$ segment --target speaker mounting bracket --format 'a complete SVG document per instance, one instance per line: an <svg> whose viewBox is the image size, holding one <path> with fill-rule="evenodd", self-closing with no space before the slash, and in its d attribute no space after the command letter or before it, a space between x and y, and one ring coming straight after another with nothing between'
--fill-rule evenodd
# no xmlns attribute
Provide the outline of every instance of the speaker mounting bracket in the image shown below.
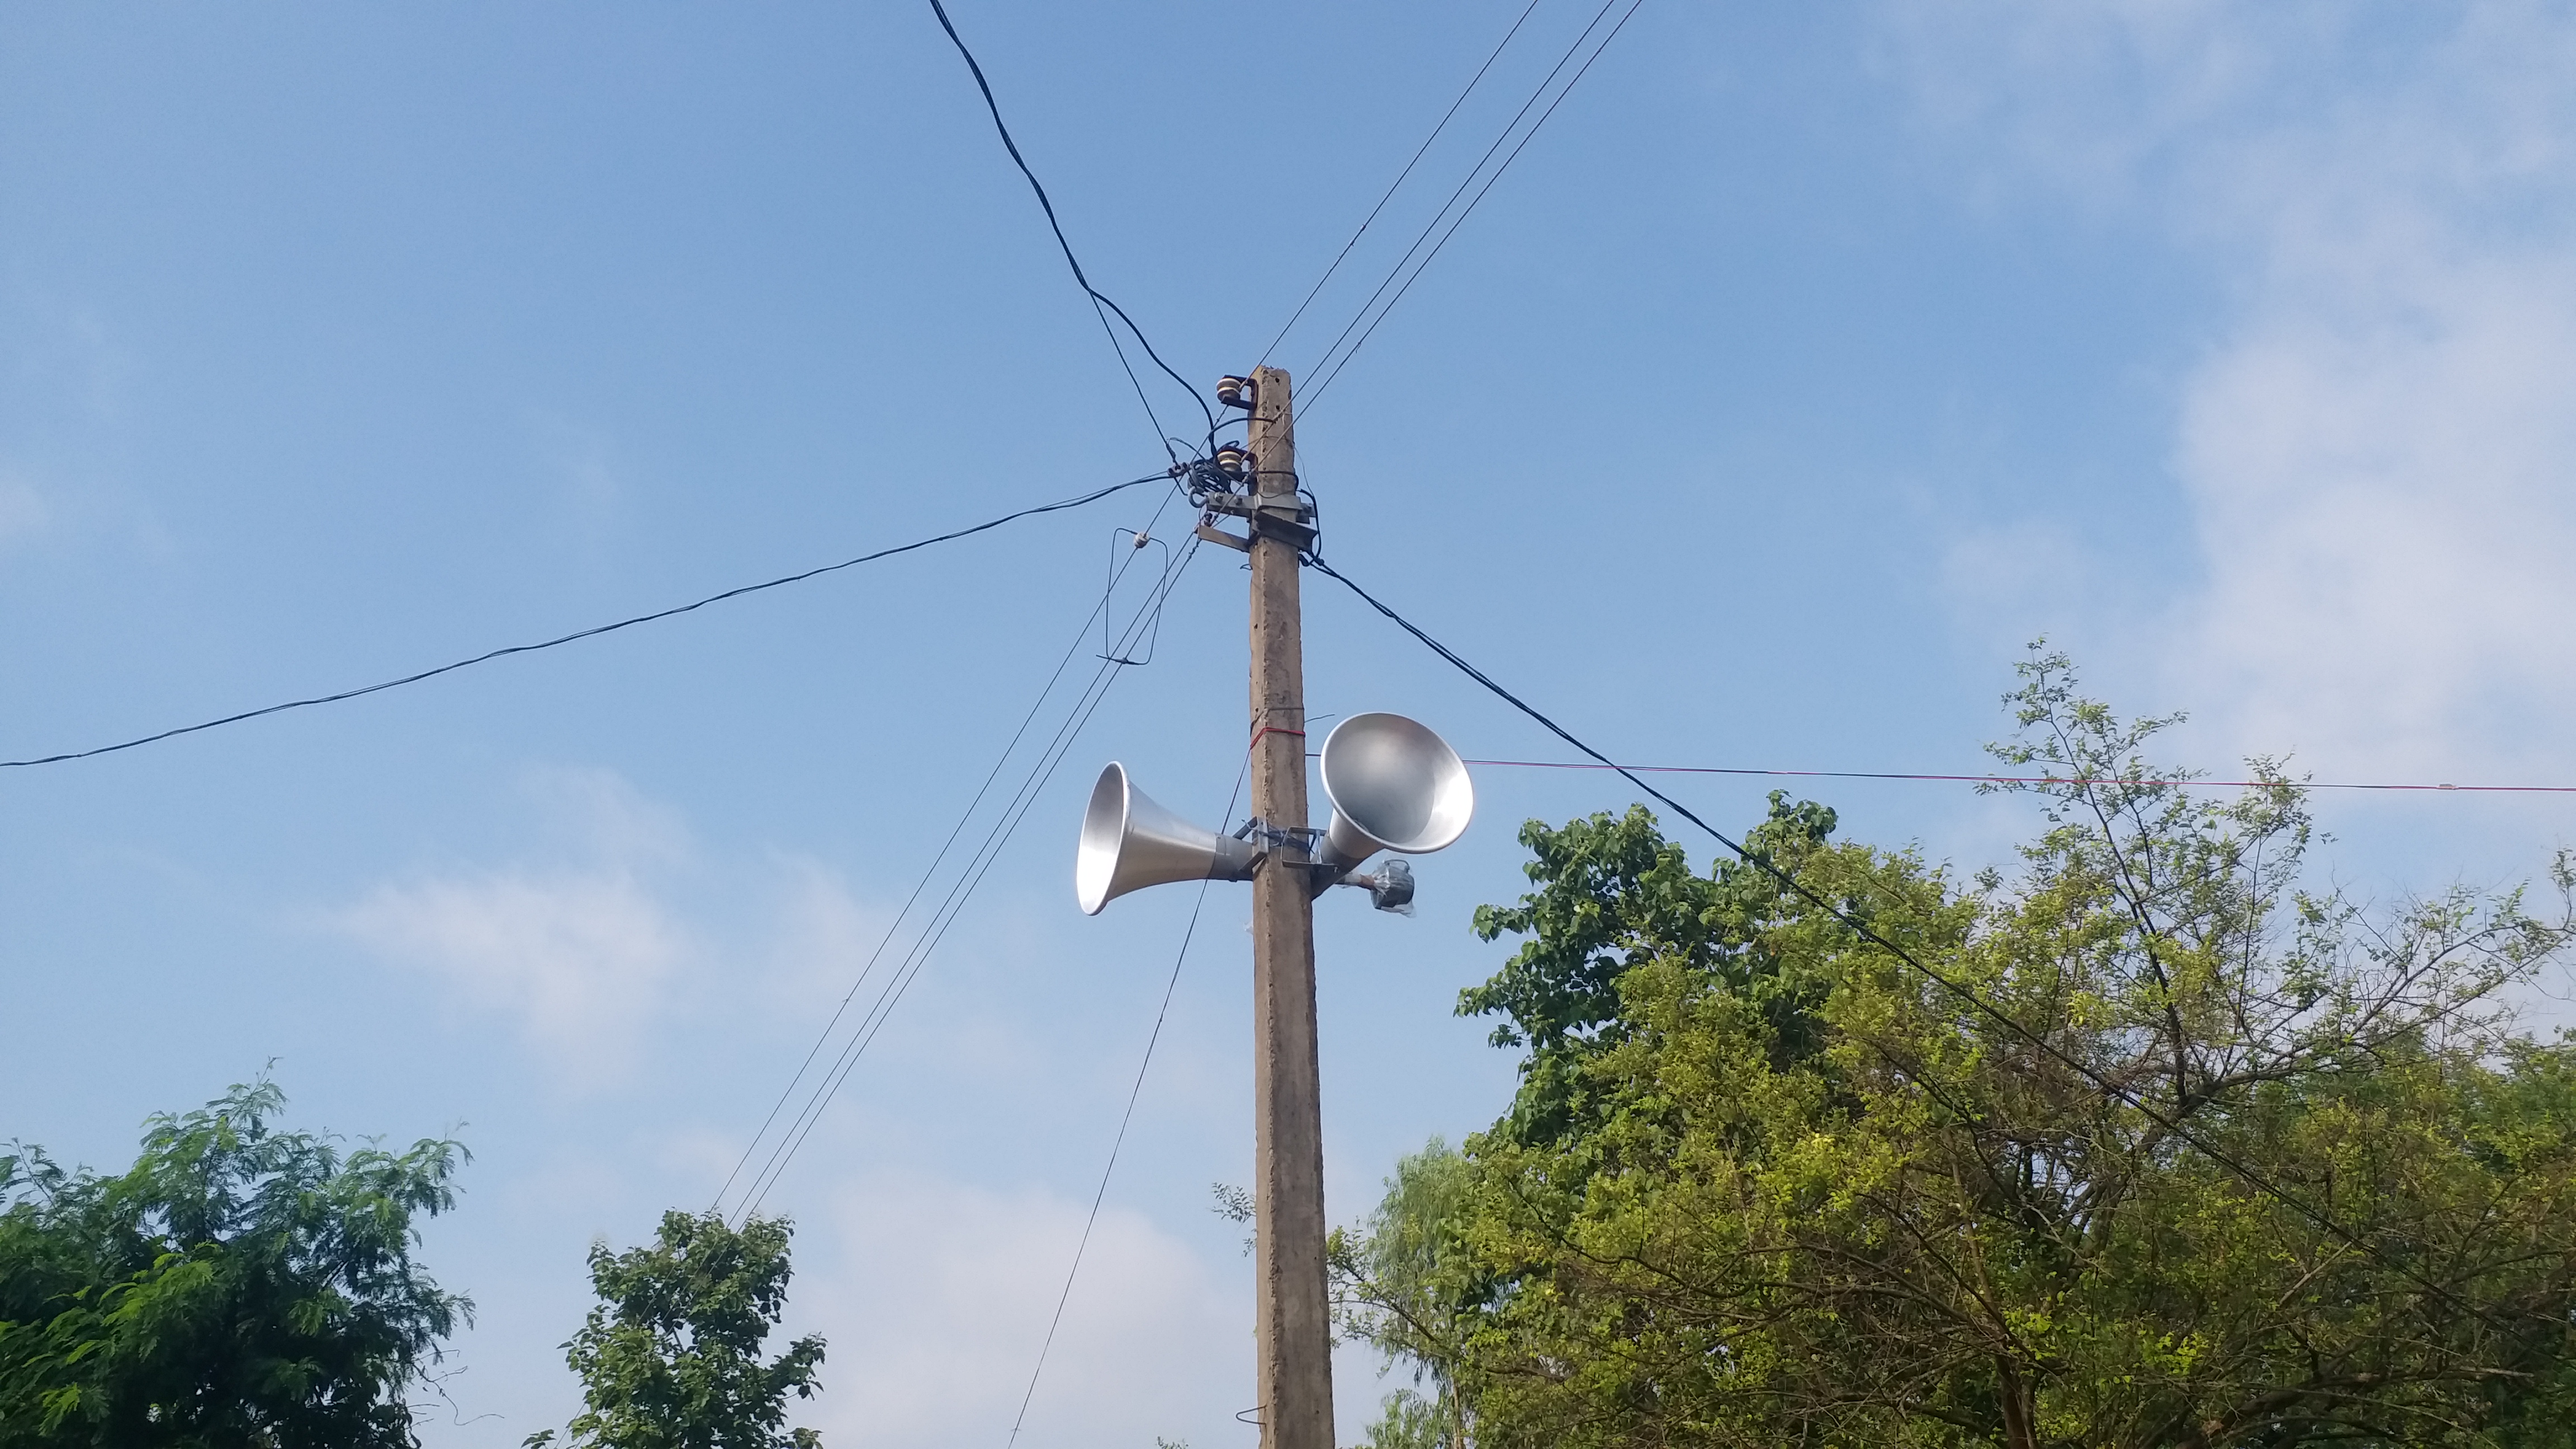
<svg viewBox="0 0 2576 1449"><path fill-rule="evenodd" d="M1260 817L1252 817L1234 832L1235 838L1250 841L1267 852L1279 852L1286 864L1311 865L1316 863L1317 850L1326 832L1320 829L1277 826Z"/></svg>

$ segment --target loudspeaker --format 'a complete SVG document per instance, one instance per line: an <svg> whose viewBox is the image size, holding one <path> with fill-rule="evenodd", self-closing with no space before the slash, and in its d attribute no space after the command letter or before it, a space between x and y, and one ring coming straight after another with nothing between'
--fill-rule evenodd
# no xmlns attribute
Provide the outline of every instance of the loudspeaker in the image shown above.
<svg viewBox="0 0 2576 1449"><path fill-rule="evenodd" d="M1416 855L1438 851L1457 841L1469 824L1475 804L1472 783L1460 757L1439 735L1420 723L1393 713L1373 712L1349 716L1333 729L1321 750L1321 783L1334 811L1321 853L1327 865L1346 872L1380 850Z"/></svg>
<svg viewBox="0 0 2576 1449"><path fill-rule="evenodd" d="M1076 879L1078 903L1085 914L1098 914L1110 899L1155 884L1207 879L1248 881L1260 853L1254 845L1193 825L1154 802L1131 782L1121 764L1112 762L1099 775L1085 813L1078 850Z"/></svg>

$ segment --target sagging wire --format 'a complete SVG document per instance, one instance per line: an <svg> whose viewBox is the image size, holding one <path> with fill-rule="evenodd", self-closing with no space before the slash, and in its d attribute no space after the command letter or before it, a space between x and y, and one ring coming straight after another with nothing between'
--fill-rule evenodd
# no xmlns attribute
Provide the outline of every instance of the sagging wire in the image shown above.
<svg viewBox="0 0 2576 1449"><path fill-rule="evenodd" d="M510 656L538 652L634 627L687 614L711 605L805 581L939 544L970 537L1023 518L1080 507L1134 487L1174 477L1176 470L1167 470L1046 504L1024 508L978 524L765 581L732 588L683 604L575 631L541 641L497 648L463 659L361 687L259 707L102 746L21 759L0 760L0 769L36 767L96 757L284 712L350 700L412 684Z"/></svg>
<svg viewBox="0 0 2576 1449"><path fill-rule="evenodd" d="M1208 445L1212 451L1219 422L1198 391L1165 362L1133 319L1117 303L1090 283L1064 232L1048 194L1024 158L1000 112L996 98L979 62L961 37L940 0L928 0L939 24L968 66L1006 151L1033 191L1076 282L1087 295L1155 429L1176 468L1183 460L1173 451L1151 403L1128 361L1115 329L1101 311L1104 307L1124 324L1156 367L1182 387L1201 408L1208 426Z"/></svg>
<svg viewBox="0 0 2576 1449"><path fill-rule="evenodd" d="M1630 783L1868 943L1881 949L1985 1018L2027 1042L2055 1062L2082 1077L2105 1096L2128 1107L2266 1197L2327 1232L2337 1240L2430 1293L2498 1327L2505 1327L2495 1316L2403 1263L2395 1262L2321 1210L2275 1184L2237 1158L2025 1025L1962 983L1933 968L1847 910L1834 905L1763 852L1748 848L1564 728L1318 557L1309 555L1303 561L1337 582L1464 675L1583 754L1624 776Z"/></svg>

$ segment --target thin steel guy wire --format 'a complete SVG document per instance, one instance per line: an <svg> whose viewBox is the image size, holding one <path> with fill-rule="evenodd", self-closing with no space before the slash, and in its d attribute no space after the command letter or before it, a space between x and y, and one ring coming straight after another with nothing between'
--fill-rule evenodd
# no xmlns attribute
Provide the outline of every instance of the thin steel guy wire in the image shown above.
<svg viewBox="0 0 2576 1449"><path fill-rule="evenodd" d="M1006 846L1034 797L1060 760L1066 732L1077 716L1068 715L1013 793L892 970L776 1143L744 1195L740 1211L748 1218L780 1180L822 1114L962 910L1002 847ZM1113 666L1104 665L1074 704L1076 715L1096 700Z"/></svg>

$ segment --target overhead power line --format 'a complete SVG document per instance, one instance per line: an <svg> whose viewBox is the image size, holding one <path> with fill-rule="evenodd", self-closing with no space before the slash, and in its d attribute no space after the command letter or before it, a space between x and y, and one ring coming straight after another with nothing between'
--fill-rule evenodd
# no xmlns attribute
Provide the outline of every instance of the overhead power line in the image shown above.
<svg viewBox="0 0 2576 1449"><path fill-rule="evenodd" d="M933 915L924 933L907 952L766 1165L747 1192L744 1217L756 1212L768 1193L777 1186L837 1092L853 1072L1006 847L1103 699L1109 685L1125 667L1114 659L1104 661L1088 689L1037 760ZM1156 598L1140 616L1136 630L1142 630L1145 613L1159 613L1177 577L1195 555L1195 547L1186 549L1166 568Z"/></svg>
<svg viewBox="0 0 2576 1449"><path fill-rule="evenodd" d="M1686 807L1586 743L1319 558L1309 555L1305 562L1336 581L1477 684L1599 764L1617 772L1636 787L1868 943L1884 951L1980 1015L2027 1042L2051 1060L2083 1077L2104 1095L2132 1109L2256 1191L2303 1217L2350 1247L2429 1292L2492 1322L2494 1317L2403 1263L2395 1262L2322 1211L2275 1184L2235 1156L2018 1021L1967 986L1927 964L1847 910L1834 905L1760 851L1742 845Z"/></svg>
<svg viewBox="0 0 2576 1449"><path fill-rule="evenodd" d="M902 956L753 1179L744 1189L739 1211L747 1218L777 1185L843 1083L848 1079L980 886L1126 665L1122 660L1157 619L1198 548L1195 539L1167 562L1152 592L1034 760L921 931ZM885 949L882 942L851 991L854 996Z"/></svg>
<svg viewBox="0 0 2576 1449"><path fill-rule="evenodd" d="M1658 765L1618 765L1588 762L1469 759L1463 763L1488 767L1768 777L2001 784L2096 786L2196 786L2223 788L2271 788L2285 782L2274 780L2226 780L2191 777L2153 778L1920 773ZM2303 780L2286 782L2300 789L2371 791L2481 793L2576 793L2576 786L2324 781Z"/></svg>
<svg viewBox="0 0 2576 1449"><path fill-rule="evenodd" d="M747 1147L717 1198L719 1206L765 1140L770 1129L823 1048L830 1043L850 1004L873 976L880 961L901 933L902 925L933 880L961 834L972 821L994 783L1015 756L1030 727L1054 693L1067 665L1088 639L1090 622L1107 610L1109 594L1085 620L992 767L894 919L888 925L836 1011L819 1034L812 1049ZM849 1041L843 1044L751 1183L747 1185L738 1209L746 1216L795 1150L795 1146L854 1061L854 1048L863 1050L859 1039L870 1034L872 1021L880 1023L894 985L890 982L863 1014ZM923 953L923 944L960 905L959 891L994 844L1002 825L998 822L973 852L944 897L931 910L931 921L895 966L893 976L901 978ZM1057 748L1073 718L1083 714L1084 704L1104 688L1104 680L1114 680L1116 661L1107 657L1078 694L1068 718L1057 726L1055 736L1039 752L1041 769L1051 756L1061 756ZM1147 614L1156 610L1173 577L1169 562L1151 601L1127 627L1131 636L1145 625ZM1000 821L1008 821L1016 807L1029 796L1040 771L1032 769L1001 808Z"/></svg>
<svg viewBox="0 0 2576 1449"><path fill-rule="evenodd" d="M1633 0L1578 68L1475 193L1408 276L1404 268L1410 262L1505 142L1510 140L1531 107L1539 101L1618 1L1607 0L1467 175L1330 346L1307 372L1323 374L1303 400L1309 416L1325 391L1444 247L1642 5L1643 0ZM1371 309L1401 275L1403 282L1372 318ZM1364 320L1367 327L1345 348L1344 343Z"/></svg>
<svg viewBox="0 0 2576 1449"><path fill-rule="evenodd" d="M980 64L955 27L940 0L928 0L942 28L968 66L1006 151L1036 196L1075 280L1087 295L1159 437L1163 430L1141 383L1129 365L1117 333L1101 310L1114 313L1134 336L1149 359L1192 397L1206 417L1209 450L1213 450L1218 421L1199 391L1165 362L1135 322L1117 303L1090 283L1064 232L1048 194L1027 163L1002 116L991 87Z"/></svg>
<svg viewBox="0 0 2576 1449"><path fill-rule="evenodd" d="M107 745L29 758L0 760L0 768L21 768L61 763L113 753L284 712L350 700L412 684L510 656L537 652L692 612L711 605L808 580L924 548L973 536L1024 518L1080 507L1137 486L1168 481L1169 474L1156 473L1046 504L1028 507L981 523L789 575L726 590L688 603L626 618L531 643L507 646L391 679L333 693L290 700L169 729Z"/></svg>
<svg viewBox="0 0 2576 1449"><path fill-rule="evenodd" d="M1264 363L1300 320L1355 246L1403 184L1534 11L1542 0L1531 0L1437 122L1431 132L1395 178L1262 353L1260 363Z"/></svg>
<svg viewBox="0 0 2576 1449"><path fill-rule="evenodd" d="M1099 601L1095 603L992 765L884 932L805 1057L760 1124L715 1197L714 1208L721 1210L732 1190L827 1044L833 1039L842 1020L994 786L1088 637L1093 620L1104 620L1119 584L1142 553L1132 548L1124 551ZM1172 498L1168 494L1140 532L1150 533Z"/></svg>

